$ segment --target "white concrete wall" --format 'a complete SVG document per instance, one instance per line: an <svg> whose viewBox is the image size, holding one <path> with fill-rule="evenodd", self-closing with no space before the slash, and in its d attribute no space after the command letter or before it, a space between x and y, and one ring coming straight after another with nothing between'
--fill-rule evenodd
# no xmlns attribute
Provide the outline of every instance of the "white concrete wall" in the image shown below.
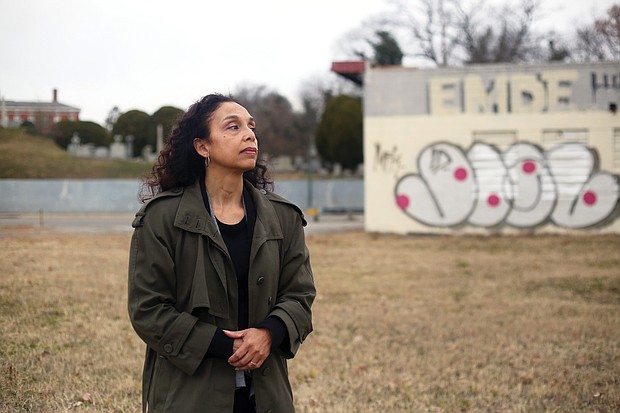
<svg viewBox="0 0 620 413"><path fill-rule="evenodd" d="M365 226L367 231L402 233L433 233L608 232L620 233L620 222L618 218L620 115L609 111L609 104L619 102L620 72L616 64L599 66L544 67L545 77L535 76L536 68L529 67L525 74L511 73L509 67L501 66L504 85L513 88L512 80L517 79L530 102L515 104L516 96L499 93L503 88L492 90L485 96L470 97L460 80L477 75L464 69L447 77L444 71L426 71L369 69L366 75L364 132L365 176ZM593 79L602 79L602 72L610 72L603 95L589 92L588 83L595 90ZM528 96L526 80L537 82L541 79L555 79L555 86L537 84L530 89L537 91ZM451 79L457 88L442 88L438 73L445 79ZM475 93L486 93L479 83ZM507 96L514 101L499 106ZM496 144L490 147L481 142ZM477 106L471 102L485 102ZM484 66L487 79L489 70Z"/></svg>

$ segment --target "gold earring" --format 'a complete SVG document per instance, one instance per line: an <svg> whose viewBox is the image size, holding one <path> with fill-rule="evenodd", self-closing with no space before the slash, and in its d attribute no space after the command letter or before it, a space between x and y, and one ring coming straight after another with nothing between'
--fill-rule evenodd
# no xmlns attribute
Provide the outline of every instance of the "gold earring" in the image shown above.
<svg viewBox="0 0 620 413"><path fill-rule="evenodd" d="M210 157L208 154L205 158L204 162L205 166L205 168L208 168L210 164L211 160L210 161Z"/></svg>

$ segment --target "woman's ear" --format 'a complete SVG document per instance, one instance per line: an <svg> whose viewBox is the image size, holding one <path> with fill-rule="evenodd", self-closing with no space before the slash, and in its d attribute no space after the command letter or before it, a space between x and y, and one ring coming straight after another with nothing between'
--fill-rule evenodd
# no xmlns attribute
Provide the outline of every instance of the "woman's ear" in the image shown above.
<svg viewBox="0 0 620 413"><path fill-rule="evenodd" d="M196 151L201 157L205 158L209 156L209 151L206 144L205 140L199 138L195 138L193 141L193 145Z"/></svg>

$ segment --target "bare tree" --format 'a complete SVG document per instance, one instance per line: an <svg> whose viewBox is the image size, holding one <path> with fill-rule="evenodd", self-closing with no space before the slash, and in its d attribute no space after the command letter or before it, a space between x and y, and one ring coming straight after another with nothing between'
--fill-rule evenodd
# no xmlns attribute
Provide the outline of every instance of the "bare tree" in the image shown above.
<svg viewBox="0 0 620 413"><path fill-rule="evenodd" d="M332 97L338 95L347 95L361 97L363 88L333 73L324 74L308 77L303 81L299 90L299 96L302 103L306 102L316 114L317 121L322 115L326 102Z"/></svg>
<svg viewBox="0 0 620 413"><path fill-rule="evenodd" d="M326 76L314 76L303 80L299 90L299 98L301 102L305 120L306 127L312 129L311 134L314 134L314 130L319 119L324 109L326 103L333 93L331 85L329 84Z"/></svg>
<svg viewBox="0 0 620 413"><path fill-rule="evenodd" d="M614 5L608 11L606 17L597 19L591 24L582 26L577 29L575 46L572 52L573 57L577 60L583 61L600 60L616 60L620 59L620 5Z"/></svg>
<svg viewBox="0 0 620 413"><path fill-rule="evenodd" d="M607 19L598 19L595 24L598 32L602 34L606 49L607 49L611 58L616 60L620 55L620 5L613 5L608 11Z"/></svg>
<svg viewBox="0 0 620 413"><path fill-rule="evenodd" d="M534 34L532 28L538 7L538 0L521 0L519 7L512 7L506 4L497 11L490 9L490 14L481 15L475 8L467 12L462 9L460 21L462 37L460 43L465 53L465 63L514 62L520 62L542 60L546 60L544 51L541 45L543 36Z"/></svg>
<svg viewBox="0 0 620 413"><path fill-rule="evenodd" d="M506 2L500 7L488 6L484 0L388 0L392 7L391 12L366 21L362 28L349 32L342 42L349 45L349 54L369 60L373 53L371 37L380 32L387 32L393 35L402 48L405 58L420 64L428 62L440 67L471 63L537 61L554 59L559 61L565 56L563 48L555 47L562 42L549 43L552 38L550 33L539 34L534 32L532 28L538 16L539 0L521 0L516 6ZM544 39L549 46L549 50L544 50Z"/></svg>
<svg viewBox="0 0 620 413"><path fill-rule="evenodd" d="M298 134L294 124L295 120L295 114L292 106L287 98L263 85L253 85L247 84L238 86L233 94L236 99L247 108L257 121L257 136L262 153L268 156L292 155L291 156L303 154L306 146L303 137Z"/></svg>
<svg viewBox="0 0 620 413"><path fill-rule="evenodd" d="M456 19L460 11L457 0L417 0L413 1L403 0L388 0L391 9L383 14L366 19L361 26L346 33L339 41L339 53L347 58L353 57L372 62L376 53L377 37L381 43L381 33L389 33L402 49L403 57L417 61L429 61L437 66L444 67L454 63L453 56L454 49L458 46L459 23Z"/></svg>
<svg viewBox="0 0 620 413"><path fill-rule="evenodd" d="M390 16L382 15L378 15L364 20L360 26L350 30L340 37L336 44L336 59L357 59L367 61L373 60L373 49L372 45L377 36L377 32L387 31L394 26Z"/></svg>
<svg viewBox="0 0 620 413"><path fill-rule="evenodd" d="M395 0L391 2L395 7L395 12L391 20L395 27L402 33L404 38L403 43L406 55L413 58L421 58L432 62L439 67L449 66L454 63L454 52L459 43L459 16L461 9L457 0L417 0L413 6L405 0Z"/></svg>

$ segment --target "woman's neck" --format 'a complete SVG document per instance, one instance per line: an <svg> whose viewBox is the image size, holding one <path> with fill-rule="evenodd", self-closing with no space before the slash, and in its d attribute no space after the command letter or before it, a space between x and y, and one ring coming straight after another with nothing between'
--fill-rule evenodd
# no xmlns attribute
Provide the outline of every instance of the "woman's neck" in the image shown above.
<svg viewBox="0 0 620 413"><path fill-rule="evenodd" d="M243 177L236 174L234 175L219 176L211 171L205 175L205 185L214 215L222 222L228 224L234 224L240 221L245 214L242 198L243 190Z"/></svg>

